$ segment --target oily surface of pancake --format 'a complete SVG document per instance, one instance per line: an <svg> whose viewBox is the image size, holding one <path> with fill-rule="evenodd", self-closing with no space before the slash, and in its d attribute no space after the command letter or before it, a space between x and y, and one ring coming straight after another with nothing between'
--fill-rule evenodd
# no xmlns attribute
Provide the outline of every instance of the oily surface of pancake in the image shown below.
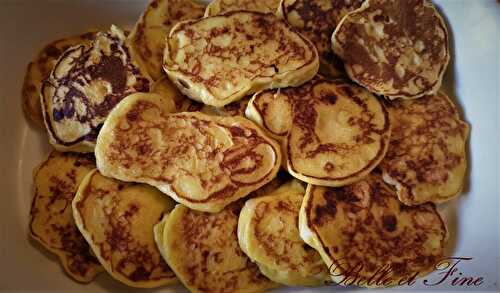
<svg viewBox="0 0 500 293"><path fill-rule="evenodd" d="M208 213L192 210L181 204L177 205L171 213L164 220L163 238L162 249L166 260L181 282L192 292L263 292L277 285L260 273L258 266L249 259L240 248L238 244L237 234L238 216L243 203L239 201L228 206L217 213Z"/></svg>
<svg viewBox="0 0 500 293"><path fill-rule="evenodd" d="M391 116L392 126L392 134L387 154L381 163L384 179L387 183L395 185L400 200L407 205L415 205L427 202L433 202L437 203L449 200L460 193L466 170L466 143L469 132L468 124L461 120L454 104L442 91L437 94L423 97L417 100L401 101L394 101L388 105L388 110Z"/></svg>
<svg viewBox="0 0 500 293"><path fill-rule="evenodd" d="M100 262L112 277L132 287L147 288L157 287L176 282L175 275L162 258L154 240L153 228L161 219L164 214L170 212L173 208L175 203L168 197L155 188L144 184L128 183L102 176L98 171L94 170L85 177L72 204L75 222Z"/></svg>
<svg viewBox="0 0 500 293"><path fill-rule="evenodd" d="M290 286L318 286L324 284L328 277L328 269L316 250L305 244L299 235L298 222L299 211L305 191L304 187L297 181L291 181L274 191L263 196L251 199L246 202L240 214L238 226L238 240L241 248L252 261L256 262L263 274L273 281Z"/></svg>
<svg viewBox="0 0 500 293"><path fill-rule="evenodd" d="M332 44L334 52L343 60L346 70L350 78L378 95L383 95L391 99L398 98L410 99L437 92L441 84L443 75L450 58L448 39L448 33L445 23L431 2L427 0L366 0L361 8L347 15L337 27L332 37Z"/></svg>
<svg viewBox="0 0 500 293"><path fill-rule="evenodd" d="M330 80L317 77L299 87L265 91L255 94L247 107L246 116L264 127L270 135L281 141L287 170L295 177L311 184L330 186L342 186L356 181L367 175L380 161L386 153L390 135L390 123L388 114L383 105L376 97L364 89L346 81L340 80Z"/></svg>
<svg viewBox="0 0 500 293"><path fill-rule="evenodd" d="M319 65L318 56L314 45L295 31L286 23L272 14L265 14L256 12L234 11L220 16L207 17L202 19L182 22L175 26L170 33L165 50L164 61L164 68L171 79L183 93L195 100L217 107L221 107L242 98L247 95L263 89L291 86L297 86L311 79L317 72Z"/></svg>
<svg viewBox="0 0 500 293"><path fill-rule="evenodd" d="M213 16L223 14L232 11L242 10L247 11L252 11L266 13L275 13L279 5L280 0L262 0L258 1L252 0L214 0L210 2L205 11L205 17Z"/></svg>
<svg viewBox="0 0 500 293"><path fill-rule="evenodd" d="M409 207L400 202L391 188L384 182L379 174L373 174L354 184L338 188L331 188L309 185L300 210L299 221L300 234L306 243L317 249L330 270L330 274L334 282L341 282L349 272L355 272L360 281L355 285L365 287L384 287L396 285L398 281L407 279L416 274L422 276L430 273L443 256L443 249L447 236L445 224L433 204L425 204L413 207ZM368 279L378 270L386 271L383 283Z"/></svg>
<svg viewBox="0 0 500 293"><path fill-rule="evenodd" d="M360 7L364 0L282 0L279 6L278 15L284 18L289 24L298 29L298 31L314 43L318 51L320 58L320 72L331 77L339 76L344 74L343 64L339 58L333 53L331 45L331 37L336 27L346 14Z"/></svg>
<svg viewBox="0 0 500 293"><path fill-rule="evenodd" d="M165 46L165 41L171 29L177 22L184 20L202 18L206 7L194 0L152 0L148 5L136 24L129 37L132 50L144 65L151 77L156 80L165 75L162 68L163 53Z"/></svg>
<svg viewBox="0 0 500 293"><path fill-rule="evenodd" d="M99 170L105 175L125 181L131 181L151 184L181 203L198 210L213 212L220 210L229 203L247 195L273 179L280 168L281 154L279 144L267 137L257 125L242 117L221 117L211 116L197 112L188 112L169 114L161 100L144 94L136 94L128 97L114 109L106 121L97 140L96 157Z"/></svg>
<svg viewBox="0 0 500 293"><path fill-rule="evenodd" d="M92 155L61 153L54 151L49 156L47 160L42 163L34 170L33 183L33 191L34 195L31 207L29 228L31 237L40 243L47 249L58 256L63 267L69 276L79 282L87 283L92 281L103 269L96 258L91 255L89 246L74 223L71 204L81 180L95 167L95 161Z"/></svg>
<svg viewBox="0 0 500 293"><path fill-rule="evenodd" d="M43 82L49 75L61 54L70 47L81 44L85 44L90 45L91 41L95 38L95 32L88 32L82 34L61 39L52 42L45 46L36 56L33 61L28 64L27 71L24 79L22 91L22 101L23 109L27 117L28 117L39 126L44 127L42 108L40 102L40 94Z"/></svg>
<svg viewBox="0 0 500 293"><path fill-rule="evenodd" d="M91 46L83 44L78 46L72 47L63 53L43 86L41 100L46 128L49 134L50 142L56 149L64 151L92 152L99 129L110 111L121 99L132 93L149 91L150 82L149 78L131 57L128 47L124 44L125 40L124 34L119 28L112 26L108 32L99 32Z"/></svg>

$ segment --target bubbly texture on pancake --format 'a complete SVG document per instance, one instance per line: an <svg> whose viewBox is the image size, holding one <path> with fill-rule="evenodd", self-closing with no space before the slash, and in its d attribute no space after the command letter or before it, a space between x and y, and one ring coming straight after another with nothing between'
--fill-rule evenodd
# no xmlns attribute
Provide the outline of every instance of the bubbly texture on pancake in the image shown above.
<svg viewBox="0 0 500 293"><path fill-rule="evenodd" d="M95 161L92 155L61 153L54 151L49 156L47 160L34 170L33 183L33 191L34 195L31 207L29 228L31 237L40 243L47 249L58 256L61 263L68 275L79 282L87 283L92 281L103 269L96 258L91 255L89 246L74 223L71 204L81 180L95 167Z"/></svg>
<svg viewBox="0 0 500 293"><path fill-rule="evenodd" d="M387 183L395 185L400 200L407 205L415 205L427 202L433 202L437 203L449 200L460 193L465 175L466 169L466 143L469 132L468 124L461 120L454 104L442 91L437 94L426 96L416 100L400 101L394 101L388 105L388 110L391 115L392 127L392 134L387 154L381 163L384 179Z"/></svg>
<svg viewBox="0 0 500 293"><path fill-rule="evenodd" d="M287 170L295 177L309 183L328 186L342 186L356 181L367 175L378 164L385 154L389 142L390 132L390 123L388 114L381 102L374 96L363 88L342 80L330 80L317 77L299 87L265 91L255 94L249 103L246 112L246 116L261 125L272 136L281 141Z"/></svg>
<svg viewBox="0 0 500 293"><path fill-rule="evenodd" d="M443 75L450 58L447 29L443 20L431 2L427 0L367 0L361 8L347 15L335 31L332 37L333 50L343 61L349 77L376 94L383 95L391 99L398 98L417 98L424 95L436 93L441 84Z"/></svg>
<svg viewBox="0 0 500 293"><path fill-rule="evenodd" d="M42 108L40 102L40 95L43 81L48 77L62 53L70 47L81 44L85 44L90 45L91 41L95 38L95 32L87 32L82 34L68 37L54 41L45 46L28 65L22 88L22 102L24 113L34 122L38 125L44 127Z"/></svg>
<svg viewBox="0 0 500 293"><path fill-rule="evenodd" d="M338 76L344 74L343 64L339 58L333 53L331 45L331 37L336 27L346 14L360 7L364 0L282 0L279 6L278 15L284 18L289 24L298 29L299 32L313 42L317 49L320 57L320 72L329 76Z"/></svg>
<svg viewBox="0 0 500 293"><path fill-rule="evenodd" d="M231 11L235 11L239 10L259 12L266 13L275 13L279 5L280 0L261 0L257 1L253 0L214 0L210 2L205 11L205 17L213 16L223 14Z"/></svg>
<svg viewBox="0 0 500 293"><path fill-rule="evenodd" d="M192 210L181 204L177 205L164 221L163 240L162 248L166 260L181 282L192 292L263 292L278 285L261 274L257 265L252 262L243 252L238 245L237 233L238 217L243 203L239 201L228 206L218 213L208 213Z"/></svg>
<svg viewBox="0 0 500 293"><path fill-rule="evenodd" d="M160 255L153 236L153 227L160 221L164 214L170 212L173 208L175 203L169 198L153 187L144 184L126 183L103 176L95 169L84 178L72 203L75 220L80 230L90 245L97 258L112 277L132 287L147 288L157 287L177 282L175 275Z"/></svg>
<svg viewBox="0 0 500 293"><path fill-rule="evenodd" d="M316 286L324 284L328 276L328 270L317 251L305 244L299 235L298 224L299 211L305 191L304 187L297 181L292 181L275 190L260 197L247 200L240 214L238 226L238 240L241 248L259 267L262 273L272 280L290 286Z"/></svg>
<svg viewBox="0 0 500 293"><path fill-rule="evenodd" d="M142 62L150 75L155 80L159 79L165 74L162 69L163 53L165 46L165 41L172 27L177 23L184 20L202 18L206 7L194 0L152 0L146 8L136 24L129 38L132 50Z"/></svg>
<svg viewBox="0 0 500 293"><path fill-rule="evenodd" d="M137 92L148 92L150 84L149 78L132 58L125 43L125 35L119 28L112 26L108 32L99 32L91 46L83 44L78 46L72 47L63 53L43 86L41 99L45 122L51 144L58 150L67 151L92 152L97 135L102 124L113 107L127 95Z"/></svg>
<svg viewBox="0 0 500 293"><path fill-rule="evenodd" d="M172 80L182 92L191 98L209 105L220 107L242 98L247 95L263 89L291 86L297 86L312 78L317 72L319 65L318 56L314 45L295 31L287 24L272 14L265 14L256 12L234 11L223 15L182 22L175 26L170 33L167 43L164 56L164 69Z"/></svg>
<svg viewBox="0 0 500 293"><path fill-rule="evenodd" d="M98 168L104 175L127 181L141 182L151 184L181 203L191 208L204 211L217 212L229 203L247 195L273 179L278 171L281 159L280 146L273 140L267 137L257 125L242 117L219 117L189 112L169 114L160 98L151 98L151 95L135 94L127 98L114 109L106 121L97 140L96 155Z"/></svg>
<svg viewBox="0 0 500 293"><path fill-rule="evenodd" d="M433 204L425 204L413 207L409 207L398 201L393 190L384 182L379 174L374 173L357 183L339 188L331 188L309 185L300 211L299 222L300 233L305 242L317 249L328 266L333 281L348 285L342 281L347 274L354 272L360 281L356 285L364 287L383 287L397 285L398 281L407 279L415 275L422 276L431 272L443 256L443 249L447 236L445 224ZM379 270L386 270L386 281L382 283L368 280Z"/></svg>

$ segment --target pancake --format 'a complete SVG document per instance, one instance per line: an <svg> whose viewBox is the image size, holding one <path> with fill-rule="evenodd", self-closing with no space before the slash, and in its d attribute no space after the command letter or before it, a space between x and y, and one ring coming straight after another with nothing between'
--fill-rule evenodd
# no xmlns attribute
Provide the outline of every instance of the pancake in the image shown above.
<svg viewBox="0 0 500 293"><path fill-rule="evenodd" d="M61 54L70 47L81 44L85 44L89 45L95 37L95 32L91 31L79 35L71 36L54 41L45 46L28 65L22 88L22 104L25 115L38 126L44 127L42 108L40 104L40 94L42 86L42 83L49 75Z"/></svg>
<svg viewBox="0 0 500 293"><path fill-rule="evenodd" d="M110 110L124 97L135 92L148 92L150 84L149 78L135 61L131 59L128 48L125 44L125 34L118 28L113 25L108 32L99 32L91 46L84 44L72 47L63 53L43 86L41 100L45 124L49 135L49 141L57 149L61 151L92 152L94 148L97 135L101 126Z"/></svg>
<svg viewBox="0 0 500 293"><path fill-rule="evenodd" d="M171 213L162 221L164 226L162 248L160 248L164 253L165 259L182 283L192 292L263 292L278 285L272 282L260 273L258 266L250 261L240 248L238 244L237 234L238 216L243 202L236 202L217 213L206 213L192 210L181 204L177 205Z"/></svg>
<svg viewBox="0 0 500 293"><path fill-rule="evenodd" d="M360 7L364 0L282 0L279 6L278 15L283 18L294 27L302 34L314 43L318 51L320 58L320 72L325 75L331 77L344 76L344 71L342 61L333 52L331 46L331 37L337 25L347 13L351 12Z"/></svg>
<svg viewBox="0 0 500 293"><path fill-rule="evenodd" d="M30 236L41 244L52 253L58 256L59 260L65 271L70 277L79 282L90 283L103 269L96 258L91 255L89 246L74 223L71 204L80 183L86 174L95 168L95 159L90 155L63 153L53 151L46 160L39 165L33 172L33 199L31 207L29 228Z"/></svg>
<svg viewBox="0 0 500 293"><path fill-rule="evenodd" d="M113 278L129 286L141 288L152 288L174 283L176 279L175 275L162 258L154 240L153 231L154 225L160 221L164 214L170 212L175 204L172 200L153 187L143 184L127 183L102 176L98 171L94 170L85 177L80 186L72 204L75 221L78 227L102 265Z"/></svg>
<svg viewBox="0 0 500 293"><path fill-rule="evenodd" d="M445 23L431 2L427 0L366 0L361 8L348 14L337 27L332 37L332 44L334 52L342 59L349 77L372 92L390 99L400 98L407 99L417 98L437 92L441 85L443 75L450 59L448 33Z"/></svg>
<svg viewBox="0 0 500 293"><path fill-rule="evenodd" d="M328 80L319 76L299 87L263 91L253 96L246 110L246 116L260 125L273 137L281 141L284 158L284 164L291 175L301 180L312 184L328 186L342 186L358 181L375 168L386 153L390 135L390 120L383 104L372 94L360 87L343 80Z"/></svg>
<svg viewBox="0 0 500 293"><path fill-rule="evenodd" d="M443 256L443 249L447 236L446 227L434 204L425 204L413 207L409 207L398 201L394 192L382 179L380 174L375 173L354 184L338 188L331 188L309 185L301 207L299 218L299 228L302 239L317 250L330 269L332 281L348 286L355 276L359 279L354 285L365 287L386 287L396 285L400 281L404 282L416 274L421 277L431 272ZM344 280L346 276L350 276L349 280ZM375 275L370 282L369 278Z"/></svg>
<svg viewBox="0 0 500 293"><path fill-rule="evenodd" d="M241 248L249 258L257 264L263 274L273 281L290 286L318 286L324 284L328 277L328 270L317 251L306 245L299 235L298 220L299 211L305 191L304 187L297 181L291 181L278 189L261 197L251 199L246 202L240 214L238 226L238 240Z"/></svg>
<svg viewBox="0 0 500 293"><path fill-rule="evenodd" d="M388 110L391 115L392 127L392 134L387 154L380 164L383 173L383 177L386 182L395 186L397 190L398 198L407 205L416 205L427 202L440 203L451 199L460 194L466 171L466 143L469 132L468 124L461 120L454 104L442 91L437 94L426 96L418 100L396 101L389 104Z"/></svg>
<svg viewBox="0 0 500 293"><path fill-rule="evenodd" d="M146 183L156 187L177 201L193 209L211 212L217 212L230 203L249 194L273 179L279 170L281 158L279 145L273 140L267 137L257 125L242 117L221 117L211 116L197 112L189 112L170 114L161 100L144 94L135 94L124 99L111 113L105 123L97 140L96 154L97 166L103 175L126 181Z"/></svg>
<svg viewBox="0 0 500 293"><path fill-rule="evenodd" d="M231 11L235 11L239 10L259 12L266 13L275 13L279 5L280 1L278 0L262 0L258 1L252 0L214 0L210 2L205 11L205 17L220 15Z"/></svg>
<svg viewBox="0 0 500 293"><path fill-rule="evenodd" d="M313 44L296 32L287 24L272 14L264 14L256 12L235 11L219 16L207 17L203 19L181 22L172 29L168 38L164 56L164 68L170 78L184 94L197 101L220 108L245 96L263 89L293 86L297 86L309 80L316 74L319 64L317 52Z"/></svg>
<svg viewBox="0 0 500 293"><path fill-rule="evenodd" d="M193 0L152 0L148 5L136 24L129 37L131 47L136 56L141 60L150 76L155 80L160 79L165 74L162 68L163 53L165 46L165 40L169 33L173 25L180 21L201 18L205 10L205 6Z"/></svg>

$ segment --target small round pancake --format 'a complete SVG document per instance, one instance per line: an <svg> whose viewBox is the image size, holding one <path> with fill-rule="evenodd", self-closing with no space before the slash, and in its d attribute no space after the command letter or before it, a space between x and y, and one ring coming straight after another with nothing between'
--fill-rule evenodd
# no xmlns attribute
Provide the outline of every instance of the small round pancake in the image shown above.
<svg viewBox="0 0 500 293"><path fill-rule="evenodd" d="M434 204L425 204L413 207L409 207L398 201L394 191L383 181L380 174L374 172L363 180L348 186L337 188L331 188L309 185L300 210L299 219L299 228L302 239L317 250L329 268L332 280L343 285L350 285L347 275L352 280L354 271L359 280L354 285L365 287L384 287L393 286L410 278L416 274L420 277L429 273L443 256L443 250L447 237L446 227ZM379 276L384 275L384 282L379 282L377 277L369 279L374 275Z"/></svg>
<svg viewBox="0 0 500 293"><path fill-rule="evenodd" d="M163 57L163 53L165 46L165 40L171 29L177 22L190 19L195 19L203 17L205 6L193 0L152 0L146 8L136 24L129 37L129 40L133 53L141 60L149 74L156 81L166 74L162 70Z"/></svg>
<svg viewBox="0 0 500 293"><path fill-rule="evenodd" d="M349 82L341 80L330 80L318 77L298 87L263 91L254 95L248 105L246 112L247 117L262 126L273 137L281 141L285 166L292 176L308 183L326 186L342 186L358 181L375 168L385 155L390 137L390 123L389 116L384 106L376 97L366 90Z"/></svg>
<svg viewBox="0 0 500 293"><path fill-rule="evenodd" d="M205 17L213 16L223 14L227 12L241 10L248 11L252 11L266 13L274 13L276 12L280 2L280 0L261 0L257 1L253 0L214 0L210 2L205 11Z"/></svg>
<svg viewBox="0 0 500 293"><path fill-rule="evenodd" d="M389 103L388 110L391 116L392 126L392 134L387 154L380 164L385 182L396 186L398 197L406 205L416 205L427 202L439 203L450 200L460 193L466 171L466 143L469 132L469 127L467 123L460 119L458 111L452 101L442 91L437 94L426 96L416 100L396 101Z"/></svg>
<svg viewBox="0 0 500 293"><path fill-rule="evenodd" d="M125 43L125 35L119 28L112 26L108 32L98 32L91 46L84 44L72 47L62 54L48 78L43 84L41 100L45 124L49 135L49 141L57 149L61 151L93 152L97 135L102 124L113 107L127 95L137 92L148 92L150 88L150 80L148 76L132 58Z"/></svg>
<svg viewBox="0 0 500 293"><path fill-rule="evenodd" d="M445 23L431 2L427 0L366 0L360 9L348 14L337 27L332 37L332 44L334 52L342 59L349 77L372 92L393 99L397 98L410 99L436 93L440 87L443 75L450 59L448 33Z"/></svg>
<svg viewBox="0 0 500 293"><path fill-rule="evenodd" d="M96 258L91 255L90 248L74 223L71 204L81 180L95 167L95 161L92 155L87 155L64 153L53 151L46 160L35 169L33 175L33 191L34 195L31 207L29 228L31 237L40 243L47 249L58 256L61 264L68 275L78 282L87 283L92 281L103 269Z"/></svg>
<svg viewBox="0 0 500 293"><path fill-rule="evenodd" d="M333 52L331 46L331 37L336 27L346 14L360 7L364 0L281 0L277 14L285 19L289 24L298 29L298 31L313 42L317 48L320 59L320 72L325 75L331 77L336 77L345 75L342 61Z"/></svg>
<svg viewBox="0 0 500 293"><path fill-rule="evenodd" d="M259 197L247 200L240 214L238 226L238 240L241 248L249 258L257 264L264 275L273 281L290 286L318 286L323 284L329 277L327 268L317 251L305 244L299 235L298 222L299 211L305 191L304 187L299 182L294 180L284 185L272 192Z"/></svg>
<svg viewBox="0 0 500 293"><path fill-rule="evenodd" d="M163 102L163 98L155 94L138 93L127 97L111 112L102 129L97 140L96 151L97 166L103 175L125 181L146 183L156 187L177 201L193 209L210 212L217 212L230 203L245 196L269 182L275 177L280 167L281 155L279 144L270 138L255 124L243 117L218 117L195 112L187 112L171 114Z"/></svg>
<svg viewBox="0 0 500 293"><path fill-rule="evenodd" d="M61 39L52 42L45 46L28 65L22 88L22 102L24 113L28 117L39 126L44 127L42 108L40 104L40 94L43 82L49 75L61 54L70 47L81 44L85 44L89 45L95 37L96 33L92 31L81 34Z"/></svg>
<svg viewBox="0 0 500 293"><path fill-rule="evenodd" d="M98 171L94 170L85 177L80 186L72 204L75 221L78 227L102 265L112 277L129 286L141 288L152 288L174 283L176 279L175 275L162 258L154 240L153 227L160 221L164 214L170 212L173 208L175 203L169 198L153 187L143 184L126 183L102 176Z"/></svg>
<svg viewBox="0 0 500 293"><path fill-rule="evenodd" d="M238 245L237 233L238 217L243 202L239 201L228 206L218 213L206 213L192 210L181 204L177 205L171 213L162 221L164 226L162 248L166 260L181 282L192 292L263 292L278 286L261 274L257 265L252 262L243 252Z"/></svg>

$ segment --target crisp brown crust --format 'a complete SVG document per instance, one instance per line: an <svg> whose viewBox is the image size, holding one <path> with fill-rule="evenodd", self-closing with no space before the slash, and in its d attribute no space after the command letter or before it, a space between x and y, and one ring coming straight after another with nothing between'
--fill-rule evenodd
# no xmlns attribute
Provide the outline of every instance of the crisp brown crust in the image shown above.
<svg viewBox="0 0 500 293"><path fill-rule="evenodd" d="M344 62L346 70L350 78L376 94L383 95L391 99L398 98L416 98L437 92L441 84L443 75L450 59L448 32L445 23L433 5L427 0L410 0L406 1L386 0L367 0L360 9L348 14L335 31L332 40L334 52L339 55Z"/></svg>
<svg viewBox="0 0 500 293"><path fill-rule="evenodd" d="M45 123L50 139L51 144L57 149L67 151L92 152L99 130L107 115L116 104L128 95L137 92L148 92L150 84L149 77L143 74L138 66L131 58L128 48L125 44L125 37L122 31L113 26L108 32L99 32L91 46L83 45L72 47L64 52L59 59L50 75L43 85L41 99Z"/></svg>
<svg viewBox="0 0 500 293"><path fill-rule="evenodd" d="M426 96L416 100L402 101L395 101L388 104L388 110L391 115L392 127L392 134L387 154L380 165L387 183L396 185L399 199L404 203L410 205L415 205L430 201L436 203L448 200L459 194L462 186L466 167L466 142L469 132L469 126L460 117L455 105L442 91L437 94Z"/></svg>
<svg viewBox="0 0 500 293"><path fill-rule="evenodd" d="M92 155L84 155L54 152L34 171L33 181L33 199L31 207L29 229L31 237L43 245L48 250L57 255L67 274L78 282L89 283L103 270L97 259L91 255L90 248L74 223L71 205L79 184L86 174L95 168L95 161Z"/></svg>
<svg viewBox="0 0 500 293"><path fill-rule="evenodd" d="M281 0L278 14L285 19L291 25L296 28L302 34L313 42L317 49L320 57L320 72L331 77L339 76L344 74L343 62L333 52L331 45L331 36L337 26L345 15L360 7L364 0Z"/></svg>
<svg viewBox="0 0 500 293"><path fill-rule="evenodd" d="M42 108L40 102L40 95L43 82L49 75L61 54L69 48L76 45L83 44L90 44L90 42L94 40L96 33L91 31L78 35L72 36L54 41L45 46L28 65L22 88L22 103L24 114L39 126L44 127Z"/></svg>
<svg viewBox="0 0 500 293"><path fill-rule="evenodd" d="M363 267L357 273L360 279L364 278L365 284L357 284L366 287L376 287L381 285L365 283L379 269L386 267L390 269L388 275L393 281L384 286L396 285L398 280L409 277L416 273L421 277L433 270L435 265L443 257L443 250L447 236L447 229L434 204L425 204L413 207L409 207L398 201L393 190L383 181L379 173L375 172L368 177L357 183L339 188L329 188L309 185L304 205L304 215L308 230L305 234L301 229L301 235L307 235L312 233L321 254L327 265L331 266L330 272L334 281L343 280L342 276L357 266Z"/></svg>

